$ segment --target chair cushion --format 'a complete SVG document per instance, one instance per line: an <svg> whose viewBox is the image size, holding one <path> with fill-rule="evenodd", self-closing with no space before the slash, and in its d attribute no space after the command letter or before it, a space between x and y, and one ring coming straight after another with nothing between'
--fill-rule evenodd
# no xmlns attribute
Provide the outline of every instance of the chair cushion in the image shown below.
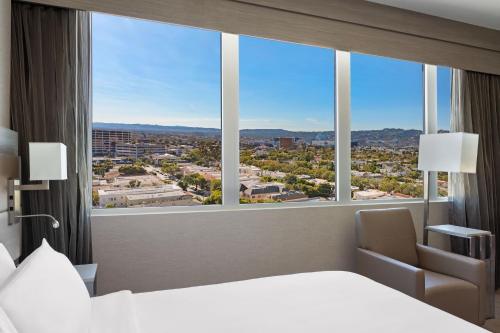
<svg viewBox="0 0 500 333"><path fill-rule="evenodd" d="M474 323L478 323L479 303L479 288L472 283L450 276L426 270L424 270L425 278L425 302L440 309L466 320Z"/></svg>
<svg viewBox="0 0 500 333"><path fill-rule="evenodd" d="M406 208L394 208L392 209L383 209L361 210L356 212L356 231L358 247L382 254L389 257L413 266L418 266L418 258L416 248L416 235L410 211Z"/></svg>

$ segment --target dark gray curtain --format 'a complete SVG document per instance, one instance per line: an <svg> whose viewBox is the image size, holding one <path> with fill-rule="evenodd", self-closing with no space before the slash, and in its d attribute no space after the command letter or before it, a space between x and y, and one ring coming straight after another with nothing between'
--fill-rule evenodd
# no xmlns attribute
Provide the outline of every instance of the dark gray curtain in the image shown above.
<svg viewBox="0 0 500 333"><path fill-rule="evenodd" d="M90 108L90 13L18 2L13 2L12 9L11 113L12 126L19 134L19 147L22 163L22 183L29 183L28 142L62 142L67 146L68 166L68 179L63 181L50 181L50 191L25 191L22 196L23 214L47 213L52 215L62 223L60 229L52 229L49 223L42 219L23 220L23 257L32 252L41 242L42 238L46 238L54 248L63 253L75 264L92 262L90 227L91 194L89 172L90 155L88 143L91 117Z"/></svg>
<svg viewBox="0 0 500 333"><path fill-rule="evenodd" d="M479 133L479 144L476 174L452 174L450 178L450 223L457 225L486 230L490 231L498 237L500 210L500 76L454 69L452 75L452 103L451 130L455 132ZM452 250L458 253L466 253L465 241L457 239L452 239ZM499 244L497 241L496 285L500 286Z"/></svg>

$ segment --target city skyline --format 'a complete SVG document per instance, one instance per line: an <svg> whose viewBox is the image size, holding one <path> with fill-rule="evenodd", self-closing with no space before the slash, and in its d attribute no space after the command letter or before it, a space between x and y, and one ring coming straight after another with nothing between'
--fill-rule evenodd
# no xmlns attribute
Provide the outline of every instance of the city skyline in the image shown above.
<svg viewBox="0 0 500 333"><path fill-rule="evenodd" d="M208 130L214 130L221 131L221 127L207 127L195 126L173 125L150 124L142 123L133 123L111 122L107 122L93 121L94 129L111 130L128 131L132 133L155 133L168 135L168 128L182 128ZM282 128L240 128L239 131L267 130L271 131L276 130L294 133L296 132L311 133L335 132L335 129L319 130L289 130ZM423 130L411 128L407 129L394 127L384 127L386 128L368 129L357 129L359 130L352 129L353 132L376 131L390 130L419 131ZM164 127L167 129L163 132L159 130L155 131L144 129L129 129L128 126L149 127L149 126L160 127ZM123 124L123 127L119 126Z"/></svg>
<svg viewBox="0 0 500 333"><path fill-rule="evenodd" d="M221 126L220 109L220 34L216 32L161 23L94 13L93 18L93 59L94 121L216 128ZM240 129L282 129L296 131L330 131L334 129L334 51L329 49L241 36L240 41ZM386 58L360 55L352 53L352 130L359 130L391 128L422 129L422 108L420 64ZM439 127L446 129L449 119L449 71L440 68L438 85L446 88L438 90ZM386 74L380 78L379 72Z"/></svg>

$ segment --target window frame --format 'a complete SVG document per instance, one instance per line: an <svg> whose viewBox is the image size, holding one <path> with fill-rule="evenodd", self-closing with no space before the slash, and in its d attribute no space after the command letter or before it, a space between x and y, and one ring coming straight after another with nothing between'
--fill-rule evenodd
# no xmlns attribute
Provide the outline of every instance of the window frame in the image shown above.
<svg viewBox="0 0 500 333"><path fill-rule="evenodd" d="M336 147L335 151L336 193L336 200L321 202L264 203L246 204L240 204L239 161L240 148L239 141L239 35L221 32L221 59L222 153L222 205L154 207L120 208L92 208L92 216L131 215L214 211L268 209L311 207L320 207L354 205L358 206L369 205L388 205L401 204L409 202L423 202L424 198L371 200L352 200L351 194L351 52L347 51L334 50L335 55L333 59L335 68L334 74L335 96L335 125ZM422 64L423 68L424 95L423 126L424 133L437 133L438 122L437 111L437 65ZM439 197L437 193L437 174L432 172L428 181L424 176L424 194L430 188L430 200L439 202L448 201L448 197Z"/></svg>

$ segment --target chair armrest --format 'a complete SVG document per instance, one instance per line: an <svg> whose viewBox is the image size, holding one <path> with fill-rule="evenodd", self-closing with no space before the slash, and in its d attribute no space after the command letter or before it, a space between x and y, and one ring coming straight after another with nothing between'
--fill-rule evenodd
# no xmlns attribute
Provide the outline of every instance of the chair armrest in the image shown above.
<svg viewBox="0 0 500 333"><path fill-rule="evenodd" d="M424 271L421 269L391 258L369 250L357 248L357 265L358 273L376 281L420 300L424 300L425 290L425 280Z"/></svg>
<svg viewBox="0 0 500 333"><path fill-rule="evenodd" d="M477 286L479 291L479 313L478 317L479 323L484 322L487 305L487 276L486 265L484 261L426 246L417 243L417 252L420 266L424 269L455 277L469 282Z"/></svg>
<svg viewBox="0 0 500 333"><path fill-rule="evenodd" d="M424 269L455 277L472 283L477 286L481 286L486 285L487 278L486 265L484 261L446 251L419 244L417 244L417 251L419 262L419 266Z"/></svg>

